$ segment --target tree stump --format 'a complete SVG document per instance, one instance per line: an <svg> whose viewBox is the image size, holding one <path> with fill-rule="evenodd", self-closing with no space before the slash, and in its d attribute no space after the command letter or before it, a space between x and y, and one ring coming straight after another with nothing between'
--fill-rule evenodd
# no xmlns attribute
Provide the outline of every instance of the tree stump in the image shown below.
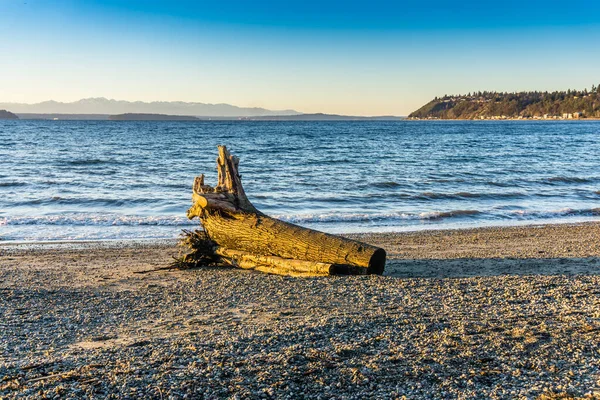
<svg viewBox="0 0 600 400"><path fill-rule="evenodd" d="M214 243L213 253L223 262L237 267L284 275L306 275L310 276L348 274L356 275L371 274L383 274L387 254L383 249L350 239L313 230L272 218L257 210L248 199L243 188L238 170L239 159L229 153L225 146L218 146L219 154L217 159L218 183L214 188L204 184L204 175L195 178L192 197L193 204L187 213L188 218L198 217L208 238Z"/></svg>

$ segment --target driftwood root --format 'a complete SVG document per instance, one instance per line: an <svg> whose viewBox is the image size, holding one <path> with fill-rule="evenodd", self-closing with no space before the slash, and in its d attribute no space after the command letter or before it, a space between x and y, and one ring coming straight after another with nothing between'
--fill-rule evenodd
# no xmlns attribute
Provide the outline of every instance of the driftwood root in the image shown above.
<svg viewBox="0 0 600 400"><path fill-rule="evenodd" d="M348 274L358 275L383 273L386 259L385 250L368 244L302 227L272 218L257 210L248 199L243 188L238 170L239 159L229 153L225 146L219 146L219 155L217 159L218 183L214 188L204 184L204 175L195 178L192 194L193 205L187 212L188 218L198 217L205 231L188 232L181 243L193 251L181 260L186 263L222 263L244 269L250 269L274 274L313 276Z"/></svg>

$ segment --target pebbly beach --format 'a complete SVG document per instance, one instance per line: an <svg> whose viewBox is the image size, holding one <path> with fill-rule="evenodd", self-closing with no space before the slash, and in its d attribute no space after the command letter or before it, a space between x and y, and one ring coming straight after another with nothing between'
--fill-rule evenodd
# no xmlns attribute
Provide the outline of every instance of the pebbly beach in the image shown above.
<svg viewBox="0 0 600 400"><path fill-rule="evenodd" d="M202 268L187 270L161 270L179 253L174 240L32 243L0 242L0 398L337 398L597 398L600 394L600 222L512 227L347 235L387 249L388 259L384 276L286 277L228 268Z"/></svg>

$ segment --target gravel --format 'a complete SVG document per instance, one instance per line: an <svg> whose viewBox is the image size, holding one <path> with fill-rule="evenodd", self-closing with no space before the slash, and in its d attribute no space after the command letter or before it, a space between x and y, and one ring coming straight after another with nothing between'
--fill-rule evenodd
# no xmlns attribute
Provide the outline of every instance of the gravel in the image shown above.
<svg viewBox="0 0 600 400"><path fill-rule="evenodd" d="M172 243L120 243L96 245L0 246L0 398L120 398L190 399L199 398L290 398L353 399L376 398L600 398L600 278L595 257L587 261L585 273L559 274L556 259L528 260L540 267L552 264L545 274L522 274L525 259L503 260L504 268L514 273L483 276L454 277L443 264L435 277L423 277L419 269L396 264L407 260L392 260L388 276L308 278L292 278L231 269L207 269L134 273L167 263L174 251ZM579 265L585 259L575 258L572 265Z"/></svg>

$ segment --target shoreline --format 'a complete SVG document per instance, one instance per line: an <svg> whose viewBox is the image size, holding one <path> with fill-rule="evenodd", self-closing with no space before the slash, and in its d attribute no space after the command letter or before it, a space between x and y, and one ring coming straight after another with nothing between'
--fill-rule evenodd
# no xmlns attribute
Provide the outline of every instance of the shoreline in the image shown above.
<svg viewBox="0 0 600 400"><path fill-rule="evenodd" d="M416 231L351 233L341 235L386 249L387 259L384 276L410 278L457 278L495 276L505 274L523 275L600 274L600 221L589 222L511 226L422 230ZM52 262L42 259L46 257L59 263L72 258L88 257L102 263L102 267L92 263L94 269L102 269L108 265L104 259L116 261L119 270L130 272L168 265L182 250L177 245L178 239L106 239L101 240L26 242L0 242L0 268L3 256L31 263L40 268L53 267ZM130 262L129 266L123 264L123 257Z"/></svg>
<svg viewBox="0 0 600 400"><path fill-rule="evenodd" d="M490 222L490 224L475 225L467 224L450 224L438 226L431 226L423 225L403 227L397 230L388 230L383 226L379 231L337 232L331 232L331 234L356 238L385 235L412 235L436 232L440 233L451 232L481 231L503 229L520 229L562 226L572 227L590 225L598 225L600 228L600 219L594 218L574 221L567 219L556 219L550 222L536 221L513 221L506 224ZM178 237L149 238L139 237L135 238L81 239L60 239L26 240L0 239L0 248L10 246L45 245L91 245L96 243L107 246L112 244L116 245L141 244L159 245L164 244L174 244L178 241ZM196 228L201 227L199 224Z"/></svg>
<svg viewBox="0 0 600 400"><path fill-rule="evenodd" d="M0 245L0 399L72 397L83 398L317 398L434 398L565 398L600 395L600 279L600 222L520 227L348 235L383 247L389 252L385 276L338 276L314 278L285 277L229 268L206 268L139 273L168 265L177 250L173 242L106 242Z"/></svg>

